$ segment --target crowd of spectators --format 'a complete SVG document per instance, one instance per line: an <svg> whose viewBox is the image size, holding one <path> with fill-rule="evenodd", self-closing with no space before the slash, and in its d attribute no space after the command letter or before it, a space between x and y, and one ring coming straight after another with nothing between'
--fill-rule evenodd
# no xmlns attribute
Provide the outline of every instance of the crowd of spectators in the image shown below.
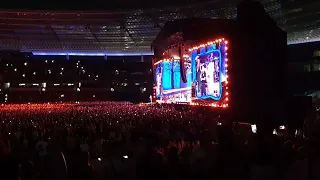
<svg viewBox="0 0 320 180"><path fill-rule="evenodd" d="M0 106L0 171L1 179L42 180L68 179L72 180L137 179L143 180L152 179L236 179L320 179L316 168L319 167L319 157L318 127L318 120L316 112L309 113L304 128L296 131L295 135L289 135L284 128L275 133L266 133L262 135L256 134L252 131L250 124L237 122L229 123L208 111L190 108L158 105L134 104L127 102L90 102L92 103L48 104L21 104Z"/></svg>

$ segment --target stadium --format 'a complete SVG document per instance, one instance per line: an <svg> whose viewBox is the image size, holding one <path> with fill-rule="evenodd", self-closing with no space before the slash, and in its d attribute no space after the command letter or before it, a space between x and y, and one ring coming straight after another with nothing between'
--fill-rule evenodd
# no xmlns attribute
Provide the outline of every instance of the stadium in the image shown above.
<svg viewBox="0 0 320 180"><path fill-rule="evenodd" d="M298 1L290 0L198 0L176 0L171 2L138 0L129 3L124 0L110 1L93 0L84 4L72 0L63 2L50 1L7 2L0 11L0 178L7 180L94 180L205 179L318 179L320 123L319 102L320 54L320 21L319 16L320 2L311 0Z"/></svg>
<svg viewBox="0 0 320 180"><path fill-rule="evenodd" d="M124 11L115 10L103 11L84 11L76 10L72 11L62 10L1 10L0 29L1 71L1 77L2 88L1 101L11 102L52 101L59 99L78 101L76 97L87 97L81 100L112 100L112 92L121 92L125 94L121 97L134 95L140 97L132 101L149 101L153 85L152 78L146 78L150 75L152 54L151 44L166 22L181 19L190 18L235 19L237 2L226 1L225 3L210 1L203 1L189 5L166 8L150 8L138 9L128 8ZM261 2L267 12L281 28L287 32L287 44L305 43L319 40L320 23L315 14L320 3L315 2L309 3L283 1L265 0ZM73 93L79 88L79 83L83 85L79 93L87 92L85 96ZM128 68L121 69L121 62L129 63ZM26 97L19 91L30 92ZM47 83L45 88L41 83ZM50 95L39 95L41 93ZM96 69L92 66L101 68Z"/></svg>

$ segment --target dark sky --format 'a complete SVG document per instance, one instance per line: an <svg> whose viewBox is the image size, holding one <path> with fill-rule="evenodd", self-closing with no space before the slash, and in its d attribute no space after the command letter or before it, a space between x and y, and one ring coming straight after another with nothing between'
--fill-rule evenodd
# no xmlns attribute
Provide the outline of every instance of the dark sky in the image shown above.
<svg viewBox="0 0 320 180"><path fill-rule="evenodd" d="M37 9L46 10L44 9L51 10L125 10L141 8L154 8L187 5L202 2L215 1L219 2L231 1L229 0L169 0L111 0L7 0L6 2L1 4L1 9ZM167 3L170 2L170 4Z"/></svg>

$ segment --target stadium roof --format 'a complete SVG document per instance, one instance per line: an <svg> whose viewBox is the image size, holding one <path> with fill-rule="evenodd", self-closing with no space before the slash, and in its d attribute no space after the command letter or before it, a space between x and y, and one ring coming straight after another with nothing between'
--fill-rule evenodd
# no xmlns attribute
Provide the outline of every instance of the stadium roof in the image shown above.
<svg viewBox="0 0 320 180"><path fill-rule="evenodd" d="M0 10L0 50L15 50L28 51L42 53L47 52L64 54L68 52L75 53L93 53L116 55L129 55L152 54L150 46L155 37L166 22L172 20L195 17L200 17L218 19L236 19L236 2L229 0L224 3L217 1L201 2L192 5L166 8L139 9L124 11L74 11L52 10ZM301 1L281 0L260 0L266 10L279 26L288 32L288 43L293 44L316 41L320 41L320 1L306 0Z"/></svg>

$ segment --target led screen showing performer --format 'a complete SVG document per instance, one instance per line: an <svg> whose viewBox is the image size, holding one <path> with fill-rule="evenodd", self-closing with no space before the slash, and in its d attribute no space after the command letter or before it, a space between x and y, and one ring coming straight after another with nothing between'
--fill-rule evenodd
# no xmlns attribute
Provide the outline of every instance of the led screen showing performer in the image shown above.
<svg viewBox="0 0 320 180"><path fill-rule="evenodd" d="M195 80L195 98L199 100L204 99L211 99L217 101L221 100L223 93L223 85L226 81L226 71L225 66L226 52L226 45L224 42L222 43L213 44L205 49L200 49L200 53L195 56L196 73Z"/></svg>
<svg viewBox="0 0 320 180"><path fill-rule="evenodd" d="M208 43L199 45L189 49L189 54L184 54L184 72L186 76L186 82L182 80L181 67L181 62L179 58L164 59L154 63L155 69L155 97L159 103L189 103L192 105L200 105L218 107L228 107L228 93L227 58L228 41L222 39L218 39Z"/></svg>
<svg viewBox="0 0 320 180"><path fill-rule="evenodd" d="M206 98L211 98L215 100L219 100L221 96L221 86L222 88L220 81L220 65L221 59L220 57L221 55L219 51L214 51L212 52L204 54L206 55L201 55L196 58L197 68L197 77L195 91L196 89L196 97L201 99Z"/></svg>

